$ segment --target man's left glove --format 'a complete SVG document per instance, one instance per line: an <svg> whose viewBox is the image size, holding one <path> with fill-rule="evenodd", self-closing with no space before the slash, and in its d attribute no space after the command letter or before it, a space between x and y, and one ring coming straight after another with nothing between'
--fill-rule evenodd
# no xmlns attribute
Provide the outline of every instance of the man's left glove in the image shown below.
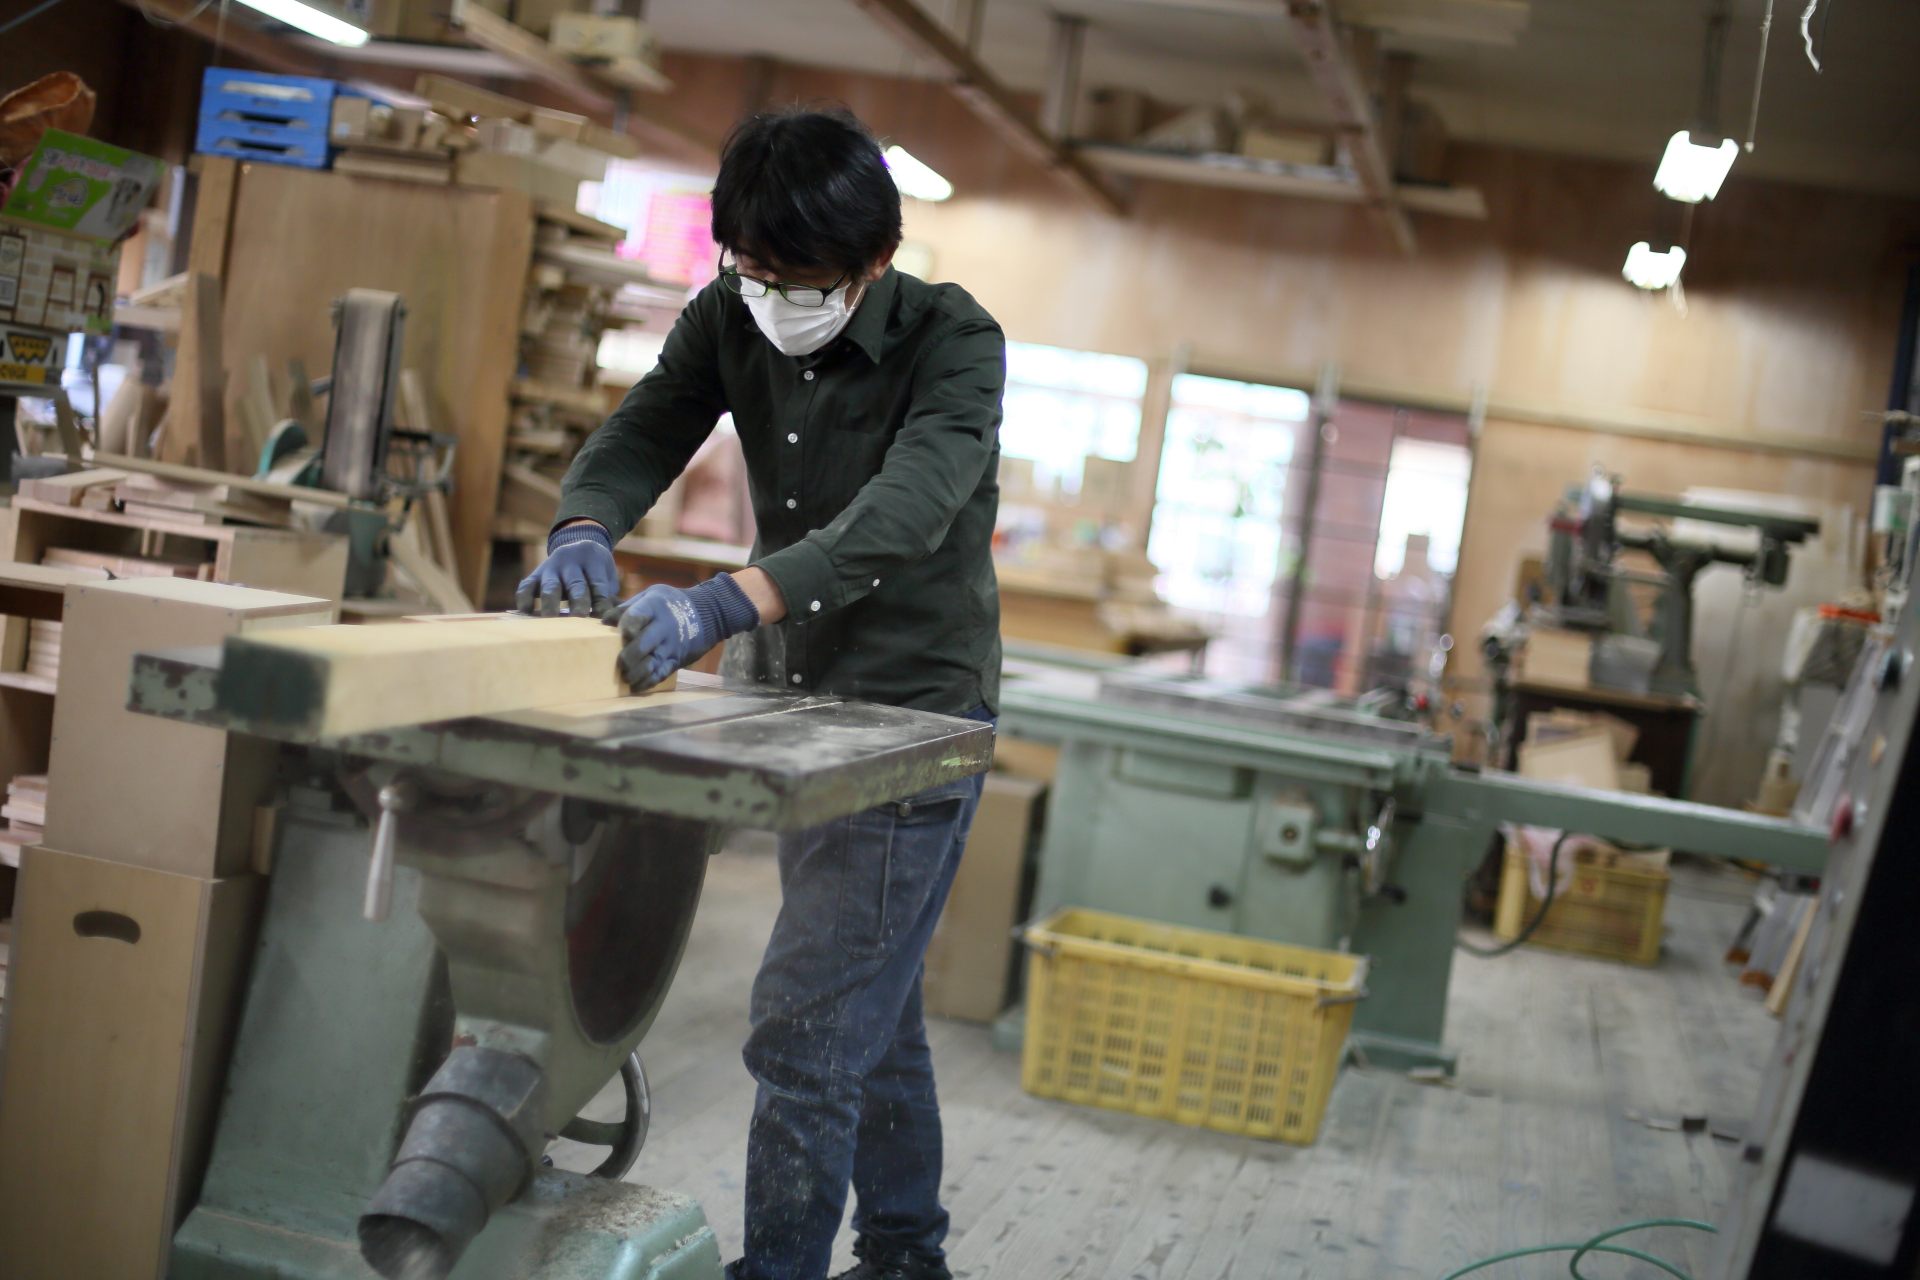
<svg viewBox="0 0 1920 1280"><path fill-rule="evenodd" d="M620 673L635 691L647 689L696 659L723 640L759 626L760 618L757 608L730 575L724 573L686 590L654 584L616 607L603 618L608 625L617 625L625 642L619 658Z"/></svg>

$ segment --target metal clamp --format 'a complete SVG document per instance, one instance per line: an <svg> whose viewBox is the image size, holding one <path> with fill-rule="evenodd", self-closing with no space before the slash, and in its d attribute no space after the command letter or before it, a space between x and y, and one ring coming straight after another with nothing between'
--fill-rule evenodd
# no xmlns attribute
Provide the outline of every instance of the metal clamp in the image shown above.
<svg viewBox="0 0 1920 1280"><path fill-rule="evenodd" d="M417 787L405 780L397 779L378 791L380 815L376 826L363 905L363 918L375 922L384 921L389 914L394 874L398 816L414 807L418 799Z"/></svg>

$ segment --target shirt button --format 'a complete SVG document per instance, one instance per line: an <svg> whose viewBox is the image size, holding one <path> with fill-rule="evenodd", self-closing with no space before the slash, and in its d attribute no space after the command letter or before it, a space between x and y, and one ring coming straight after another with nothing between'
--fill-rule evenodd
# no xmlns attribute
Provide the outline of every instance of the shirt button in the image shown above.
<svg viewBox="0 0 1920 1280"><path fill-rule="evenodd" d="M803 372L803 380L812 381L815 379L815 372L812 370L807 370Z"/></svg>
<svg viewBox="0 0 1920 1280"><path fill-rule="evenodd" d="M820 611L822 606L820 600L813 600L810 606L811 611L816 612Z"/></svg>
<svg viewBox="0 0 1920 1280"><path fill-rule="evenodd" d="M873 580L873 586L877 588L880 584L881 580L877 578Z"/></svg>
<svg viewBox="0 0 1920 1280"><path fill-rule="evenodd" d="M789 498L786 502L786 507L791 510L797 508L797 499Z"/></svg>
<svg viewBox="0 0 1920 1280"><path fill-rule="evenodd" d="M790 433L787 437L788 443L793 444L798 442L799 438L798 433Z"/></svg>
<svg viewBox="0 0 1920 1280"><path fill-rule="evenodd" d="M795 672L790 677L792 683L797 685L802 683L803 677L801 673Z"/></svg>

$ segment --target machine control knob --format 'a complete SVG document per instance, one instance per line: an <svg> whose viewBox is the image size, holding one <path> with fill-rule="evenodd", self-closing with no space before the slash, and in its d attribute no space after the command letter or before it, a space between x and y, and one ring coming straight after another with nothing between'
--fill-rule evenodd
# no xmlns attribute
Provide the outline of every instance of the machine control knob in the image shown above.
<svg viewBox="0 0 1920 1280"><path fill-rule="evenodd" d="M379 789L378 798L380 813L376 827L363 906L363 918L373 922L384 921L388 916L392 892L398 815L412 808L418 797L413 785L403 780L397 780Z"/></svg>
<svg viewBox="0 0 1920 1280"><path fill-rule="evenodd" d="M1231 906L1234 900L1233 893L1225 886L1217 883L1209 887L1207 895L1207 902L1210 907L1217 910L1223 910Z"/></svg>
<svg viewBox="0 0 1920 1280"><path fill-rule="evenodd" d="M1853 830L1856 816L1854 803L1850 794L1843 794L1837 803L1831 817L1829 834L1830 842L1838 842L1850 836Z"/></svg>

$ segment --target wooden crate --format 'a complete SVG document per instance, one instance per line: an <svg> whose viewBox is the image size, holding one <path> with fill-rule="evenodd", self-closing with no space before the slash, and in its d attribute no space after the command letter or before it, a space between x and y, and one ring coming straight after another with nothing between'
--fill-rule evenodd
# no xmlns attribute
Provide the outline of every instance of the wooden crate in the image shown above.
<svg viewBox="0 0 1920 1280"><path fill-rule="evenodd" d="M335 605L324 600L188 579L147 578L74 587L68 593L48 770L47 844L66 851L206 878L239 873L249 864L253 811L269 785L274 754L233 740L217 729L158 719L126 710L132 655L141 650L220 644L227 636L331 622Z"/></svg>
<svg viewBox="0 0 1920 1280"><path fill-rule="evenodd" d="M36 564L48 548L62 547L122 556L199 559L209 564L215 581L338 601L343 594L348 553L345 535L265 528L236 524L191 524L78 507L63 506L18 496L0 524L0 559Z"/></svg>
<svg viewBox="0 0 1920 1280"><path fill-rule="evenodd" d="M8 965L7 1038L0 1070L0 1274L11 1280L155 1280L162 1275L172 1232L197 1195L265 883L255 876L205 881L36 847L25 853Z"/></svg>

